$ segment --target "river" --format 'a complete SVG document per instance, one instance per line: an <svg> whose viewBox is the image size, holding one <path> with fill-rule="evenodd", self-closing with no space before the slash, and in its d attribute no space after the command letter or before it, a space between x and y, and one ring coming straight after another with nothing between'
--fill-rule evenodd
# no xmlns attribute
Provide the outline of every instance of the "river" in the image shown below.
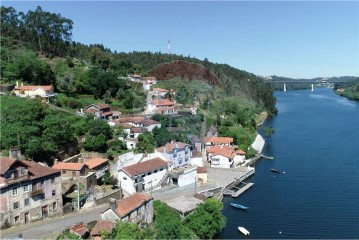
<svg viewBox="0 0 359 240"><path fill-rule="evenodd" d="M359 102L351 101L334 94L332 89L322 88L313 92L309 90L276 92L278 115L270 117L265 121L264 126L273 126L276 133L267 141L262 154L269 156L274 156L274 160L261 159L255 164L256 174L246 181L255 183L253 187L237 198L226 197L223 199L224 207L223 212L227 219L226 228L216 237L220 239L234 239L243 238L237 227L242 226L251 232L251 238L262 239L274 238L279 239L313 239L324 238L341 239L346 238L359 239ZM230 202L236 202L251 208L245 211L236 209L230 206ZM273 168L282 171L282 173L274 173L269 170Z"/></svg>

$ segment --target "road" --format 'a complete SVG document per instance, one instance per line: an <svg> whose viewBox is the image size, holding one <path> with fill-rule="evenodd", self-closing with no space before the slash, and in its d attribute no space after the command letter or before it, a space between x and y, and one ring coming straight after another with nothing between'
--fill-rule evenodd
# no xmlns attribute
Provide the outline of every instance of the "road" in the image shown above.
<svg viewBox="0 0 359 240"><path fill-rule="evenodd" d="M98 205L89 209L82 209L78 212L73 213L64 215L60 217L50 218L20 226L16 227L12 227L1 231L0 238L2 239L12 237L21 233L24 239L55 239L63 230L72 226L77 223L82 222L89 222L100 219L100 215L104 210L108 208L108 204Z"/></svg>

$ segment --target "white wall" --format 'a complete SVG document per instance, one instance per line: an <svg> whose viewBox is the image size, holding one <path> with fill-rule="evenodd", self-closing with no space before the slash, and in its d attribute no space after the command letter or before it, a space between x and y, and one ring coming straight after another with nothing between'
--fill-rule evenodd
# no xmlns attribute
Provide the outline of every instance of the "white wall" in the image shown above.
<svg viewBox="0 0 359 240"><path fill-rule="evenodd" d="M202 157L197 157L195 158L190 158L190 159L189 163L194 166L198 166L202 167L204 164L203 165L203 161Z"/></svg>
<svg viewBox="0 0 359 240"><path fill-rule="evenodd" d="M236 165L240 164L244 163L245 159L245 155L236 155L235 157L234 155L233 161L235 166L238 166Z"/></svg>
<svg viewBox="0 0 359 240"><path fill-rule="evenodd" d="M261 135L259 134L258 133L254 142L253 142L251 146L252 146L252 148L256 150L259 153L261 153L265 143L265 141Z"/></svg>
<svg viewBox="0 0 359 240"><path fill-rule="evenodd" d="M195 183L197 175L197 171L194 169L195 170L186 173L179 176L178 181L178 186L180 187Z"/></svg>
<svg viewBox="0 0 359 240"><path fill-rule="evenodd" d="M161 128L161 124L156 124L148 126L146 128L149 132L153 132L151 131L157 126L159 128Z"/></svg>
<svg viewBox="0 0 359 240"><path fill-rule="evenodd" d="M122 189L129 193L129 194L133 194L137 191L136 190L134 186L134 182L127 174L122 171L119 171L117 176L118 181L118 185L122 187Z"/></svg>
<svg viewBox="0 0 359 240"><path fill-rule="evenodd" d="M210 157L211 159L211 167L229 168L231 167L230 162L229 164L229 160L228 158L221 155L214 155ZM219 165L215 164L217 165L213 164L213 163L212 159L214 159L212 158L219 159Z"/></svg>

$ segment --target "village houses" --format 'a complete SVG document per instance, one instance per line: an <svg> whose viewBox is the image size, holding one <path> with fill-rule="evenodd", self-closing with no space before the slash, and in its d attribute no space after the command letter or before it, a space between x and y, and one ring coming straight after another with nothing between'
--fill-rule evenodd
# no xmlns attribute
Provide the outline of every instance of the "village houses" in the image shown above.
<svg viewBox="0 0 359 240"><path fill-rule="evenodd" d="M0 157L0 206L1 228L5 228L16 225L23 225L38 220L62 214L62 196L60 175L61 175L60 171L40 164L32 161L20 160L8 157Z"/></svg>
<svg viewBox="0 0 359 240"><path fill-rule="evenodd" d="M101 104L92 104L86 107L84 111L85 113L89 113L93 114L97 118L109 120L110 119L117 118L117 115L115 118L113 112L111 111L111 107L107 104L103 103ZM81 108L81 113L83 113L82 110Z"/></svg>

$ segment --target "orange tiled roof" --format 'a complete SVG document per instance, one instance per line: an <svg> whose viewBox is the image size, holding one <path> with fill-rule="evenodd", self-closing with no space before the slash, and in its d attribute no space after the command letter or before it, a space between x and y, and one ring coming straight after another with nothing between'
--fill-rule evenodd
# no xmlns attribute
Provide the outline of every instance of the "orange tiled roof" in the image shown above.
<svg viewBox="0 0 359 240"><path fill-rule="evenodd" d="M205 137L204 140L204 142L219 143L224 143L229 144L233 142L233 138L227 137Z"/></svg>
<svg viewBox="0 0 359 240"><path fill-rule="evenodd" d="M80 235L81 236L83 236L87 231L88 233L88 230L86 226L82 224L77 224L73 226L69 229L72 231Z"/></svg>
<svg viewBox="0 0 359 240"><path fill-rule="evenodd" d="M53 169L66 170L80 171L83 168L84 164L80 163L74 163L60 162L52 166Z"/></svg>
<svg viewBox="0 0 359 240"><path fill-rule="evenodd" d="M166 94L169 90L170 92L170 90L159 88L154 88L153 91L164 92L166 92Z"/></svg>
<svg viewBox="0 0 359 240"><path fill-rule="evenodd" d="M204 167L197 167L197 173L206 173L209 171Z"/></svg>
<svg viewBox="0 0 359 240"><path fill-rule="evenodd" d="M89 160L84 163L90 168L88 169L92 169L104 163L108 162L108 159L98 158L93 158Z"/></svg>
<svg viewBox="0 0 359 240"><path fill-rule="evenodd" d="M158 157L147 161L142 162L122 168L122 170L131 176L134 176L152 171L152 170L157 169L162 167L166 167L168 164L169 163L165 161Z"/></svg>
<svg viewBox="0 0 359 240"><path fill-rule="evenodd" d="M147 126L149 126L157 124L159 124L161 123L151 119L147 119L144 121L144 125Z"/></svg>
<svg viewBox="0 0 359 240"><path fill-rule="evenodd" d="M132 195L127 198L117 201L117 206L116 210L117 212L121 217L125 216L141 206L146 202L152 200L152 197L148 196L144 194L138 192Z"/></svg>
<svg viewBox="0 0 359 240"><path fill-rule="evenodd" d="M115 225L115 223L110 221L101 220L97 220L96 224L91 231L91 236L99 236L102 229L108 232L112 232L113 229Z"/></svg>
<svg viewBox="0 0 359 240"><path fill-rule="evenodd" d="M26 86L19 86L15 87L14 91L15 90L28 91L32 91L36 89L37 88L41 88L46 91L48 91L52 90L52 86L50 85L37 86L33 85L28 85Z"/></svg>
<svg viewBox="0 0 359 240"><path fill-rule="evenodd" d="M139 127L132 127L131 130L133 133L143 133L147 130L145 128Z"/></svg>
<svg viewBox="0 0 359 240"><path fill-rule="evenodd" d="M172 106L175 104L168 99L156 99L155 101L155 105L158 106Z"/></svg>
<svg viewBox="0 0 359 240"><path fill-rule="evenodd" d="M224 156L228 158L232 158L234 154L232 151L225 148L219 148L212 152L212 156L220 155Z"/></svg>

